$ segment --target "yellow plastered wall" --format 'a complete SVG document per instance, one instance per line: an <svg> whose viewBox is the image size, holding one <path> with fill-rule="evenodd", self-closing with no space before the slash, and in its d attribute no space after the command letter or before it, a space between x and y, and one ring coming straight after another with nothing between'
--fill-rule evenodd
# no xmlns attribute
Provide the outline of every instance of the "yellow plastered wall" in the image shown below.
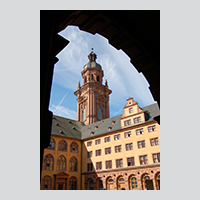
<svg viewBox="0 0 200 200"><path fill-rule="evenodd" d="M80 190L81 188L81 142L80 140L63 137L52 135L51 134L51 139L52 137L55 141L55 150L45 149L44 152L44 158L47 154L51 154L54 158L54 164L53 171L42 170L42 173L41 178L42 178L47 175L49 175L52 179L52 190L54 187L54 177L53 175L58 173L61 172L56 170L57 162L57 158L62 155L65 156L65 157L67 161L65 174L66 172L69 176L67 182L67 187L69 190L69 178L73 176L77 178L77 189ZM78 162L78 168L77 172L70 172L69 169L69 161L71 157L72 157L75 156ZM67 143L67 151L68 152L58 151L58 144L60 140L65 140ZM71 153L70 150L70 145L72 142L76 142L78 145L78 153Z"/></svg>

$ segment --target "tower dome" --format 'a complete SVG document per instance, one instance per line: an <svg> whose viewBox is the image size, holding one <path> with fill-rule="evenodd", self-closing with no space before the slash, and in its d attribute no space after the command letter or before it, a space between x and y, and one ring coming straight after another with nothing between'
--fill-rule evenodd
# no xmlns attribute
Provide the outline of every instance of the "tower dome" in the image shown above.
<svg viewBox="0 0 200 200"><path fill-rule="evenodd" d="M96 67L102 70L102 69L101 65L96 62L97 55L93 52L93 47L92 50L90 54L88 56L89 61L85 66L84 64L83 70L87 68Z"/></svg>

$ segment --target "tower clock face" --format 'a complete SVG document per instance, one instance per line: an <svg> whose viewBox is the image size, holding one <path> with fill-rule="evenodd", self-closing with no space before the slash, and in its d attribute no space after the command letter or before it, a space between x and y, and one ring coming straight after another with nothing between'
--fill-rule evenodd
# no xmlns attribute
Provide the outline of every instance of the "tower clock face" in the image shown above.
<svg viewBox="0 0 200 200"><path fill-rule="evenodd" d="M101 95L103 95L103 91L100 89L99 88L98 93Z"/></svg>

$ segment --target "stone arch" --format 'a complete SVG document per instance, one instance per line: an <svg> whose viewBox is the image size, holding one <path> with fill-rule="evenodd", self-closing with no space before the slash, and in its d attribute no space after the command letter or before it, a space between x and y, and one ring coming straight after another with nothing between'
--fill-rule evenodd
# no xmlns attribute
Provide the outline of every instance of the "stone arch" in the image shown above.
<svg viewBox="0 0 200 200"><path fill-rule="evenodd" d="M157 190L160 190L160 171L156 172L158 173L155 173L154 182L155 180L155 185Z"/></svg>
<svg viewBox="0 0 200 200"><path fill-rule="evenodd" d="M122 190L120 189L125 188L125 179L123 175L119 175L118 177L117 175L116 182L117 186L117 190Z"/></svg>

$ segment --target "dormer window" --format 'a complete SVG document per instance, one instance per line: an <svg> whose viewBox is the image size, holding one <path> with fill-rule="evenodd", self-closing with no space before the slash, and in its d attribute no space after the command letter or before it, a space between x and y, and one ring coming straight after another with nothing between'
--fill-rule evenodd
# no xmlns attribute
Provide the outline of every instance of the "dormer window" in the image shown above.
<svg viewBox="0 0 200 200"><path fill-rule="evenodd" d="M99 126L95 126L95 129L99 128L97 127Z"/></svg>
<svg viewBox="0 0 200 200"><path fill-rule="evenodd" d="M90 135L93 135L94 133L95 132L91 132Z"/></svg>
<svg viewBox="0 0 200 200"><path fill-rule="evenodd" d="M108 130L111 130L112 128L113 127L108 127Z"/></svg>
<svg viewBox="0 0 200 200"><path fill-rule="evenodd" d="M116 121L112 121L111 124L114 124L115 122Z"/></svg>

